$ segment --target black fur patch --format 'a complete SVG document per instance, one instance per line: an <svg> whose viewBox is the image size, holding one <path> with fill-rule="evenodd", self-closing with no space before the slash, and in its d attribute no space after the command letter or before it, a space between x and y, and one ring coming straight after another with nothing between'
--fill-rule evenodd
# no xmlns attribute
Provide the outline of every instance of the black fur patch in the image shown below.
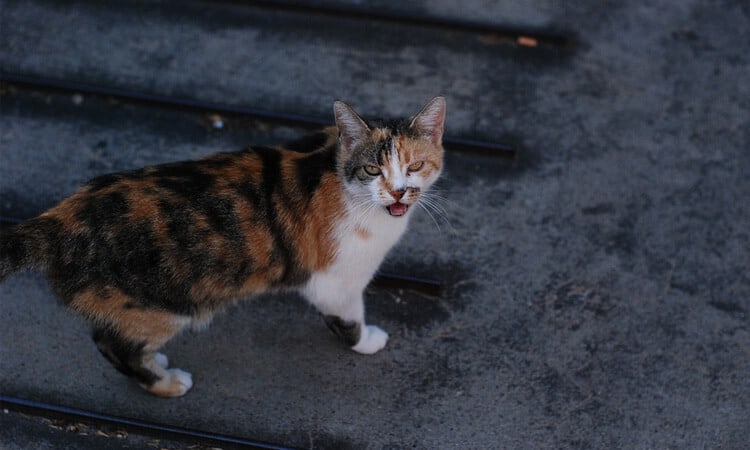
<svg viewBox="0 0 750 450"><path fill-rule="evenodd" d="M122 178L122 174L105 174L97 177L85 184L92 191L97 191L109 186L113 184Z"/></svg>
<svg viewBox="0 0 750 450"><path fill-rule="evenodd" d="M86 198L85 202L76 214L76 219L85 224L92 230L97 230L112 222L120 222L127 215L129 208L127 201L121 193L117 192L113 192L102 196L97 195Z"/></svg>
<svg viewBox="0 0 750 450"><path fill-rule="evenodd" d="M361 327L359 323L346 321L337 316L327 315L324 318L325 322L329 329L347 345L351 347L356 345L359 341L361 336Z"/></svg>
<svg viewBox="0 0 750 450"><path fill-rule="evenodd" d="M185 163L176 163L157 166L155 171L152 176L155 178L157 186L183 198L188 200L197 199L200 195L210 191L215 182L215 177L202 170L200 166L200 162L187 162Z"/></svg>
<svg viewBox="0 0 750 450"><path fill-rule="evenodd" d="M285 229L279 221L275 201L283 203L285 196L281 180L281 156L278 150L266 147L253 148L263 161L262 176L262 182L263 204L262 209L268 222L268 227L274 237L275 243L276 255L282 262L284 270L281 279L275 281L277 285L295 285L302 284L310 275L305 274L297 267L296 258L290 245L290 240Z"/></svg>
<svg viewBox="0 0 750 450"><path fill-rule="evenodd" d="M335 172L336 168L336 148L330 148L312 154L296 161L298 178L297 182L301 187L306 197L309 199L319 187L322 178L325 173Z"/></svg>
<svg viewBox="0 0 750 450"><path fill-rule="evenodd" d="M238 184L231 186L239 196L249 202L254 212L264 214L262 207L264 203L263 197L263 193L259 185L251 181L248 180Z"/></svg>
<svg viewBox="0 0 750 450"><path fill-rule="evenodd" d="M116 333L106 328L99 328L94 330L93 339L102 355L113 364L115 368L126 376L134 378L140 383L150 386L161 379L159 376L143 366L143 350L145 344L131 342L121 337Z"/></svg>
<svg viewBox="0 0 750 450"><path fill-rule="evenodd" d="M387 139L377 142L375 148L375 158L379 166L385 166L387 163L392 145L392 138L387 138Z"/></svg>

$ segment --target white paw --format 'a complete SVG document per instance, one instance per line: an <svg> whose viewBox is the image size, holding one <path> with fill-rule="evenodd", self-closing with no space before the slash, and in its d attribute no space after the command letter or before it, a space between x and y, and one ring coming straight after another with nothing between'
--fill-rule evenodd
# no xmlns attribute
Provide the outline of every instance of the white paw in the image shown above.
<svg viewBox="0 0 750 450"><path fill-rule="evenodd" d="M362 331L359 343L351 348L358 353L367 354L373 354L384 348L389 337L387 333L375 325L367 325Z"/></svg>
<svg viewBox="0 0 750 450"><path fill-rule="evenodd" d="M154 357L155 362L161 367L166 369L168 366L168 358L165 354L161 353L155 353Z"/></svg>
<svg viewBox="0 0 750 450"><path fill-rule="evenodd" d="M184 390L181 395L188 391L193 385L192 378L191 374L182 370L174 368L176 369L170 369L166 370L170 373L172 380L173 384L178 384L184 388Z"/></svg>
<svg viewBox="0 0 750 450"><path fill-rule="evenodd" d="M140 385L150 392L155 395L163 397L176 397L184 395L193 385L191 374L176 368L174 369L167 369L164 377L152 385Z"/></svg>

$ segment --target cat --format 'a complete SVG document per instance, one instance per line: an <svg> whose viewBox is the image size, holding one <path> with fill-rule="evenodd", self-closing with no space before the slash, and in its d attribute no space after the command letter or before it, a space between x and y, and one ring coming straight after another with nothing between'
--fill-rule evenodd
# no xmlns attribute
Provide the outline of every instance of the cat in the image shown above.
<svg viewBox="0 0 750 450"><path fill-rule="evenodd" d="M349 105L337 100L333 106L336 125L283 147L251 147L241 151L219 153L197 160L170 163L96 177L55 207L0 234L0 281L21 268L36 268L45 272L62 305L91 321L94 340L100 352L119 370L152 394L165 397L183 396L193 385L190 373L168 366L168 357L158 352L168 340L187 327L198 328L207 325L213 314L240 299L266 292L296 290L319 310L329 328L357 353L372 354L385 347L389 335L379 327L365 323L363 292L387 253L402 236L415 206L442 172L444 150L442 144L446 106L444 97L435 97L408 121L366 123Z"/></svg>

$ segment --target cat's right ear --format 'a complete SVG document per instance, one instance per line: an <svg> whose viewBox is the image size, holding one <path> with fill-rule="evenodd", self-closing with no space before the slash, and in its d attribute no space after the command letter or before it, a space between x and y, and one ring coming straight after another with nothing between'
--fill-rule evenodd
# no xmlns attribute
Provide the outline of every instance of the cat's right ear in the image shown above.
<svg viewBox="0 0 750 450"><path fill-rule="evenodd" d="M339 139L342 147L347 153L359 141L363 139L369 134L370 130L360 116L348 105L341 101L335 101L333 107L335 119L339 132Z"/></svg>

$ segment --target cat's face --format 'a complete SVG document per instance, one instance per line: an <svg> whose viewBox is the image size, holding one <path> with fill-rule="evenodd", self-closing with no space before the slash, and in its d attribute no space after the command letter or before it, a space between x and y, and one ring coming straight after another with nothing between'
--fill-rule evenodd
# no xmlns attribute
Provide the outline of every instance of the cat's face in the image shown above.
<svg viewBox="0 0 750 450"><path fill-rule="evenodd" d="M442 170L443 156L442 138L445 114L445 99L437 96L409 121L399 124L369 127L351 108L338 101L334 106L342 150L345 152L341 168L347 189L356 203L368 208L378 208L393 217L403 217L416 205L422 195L438 178Z"/></svg>

